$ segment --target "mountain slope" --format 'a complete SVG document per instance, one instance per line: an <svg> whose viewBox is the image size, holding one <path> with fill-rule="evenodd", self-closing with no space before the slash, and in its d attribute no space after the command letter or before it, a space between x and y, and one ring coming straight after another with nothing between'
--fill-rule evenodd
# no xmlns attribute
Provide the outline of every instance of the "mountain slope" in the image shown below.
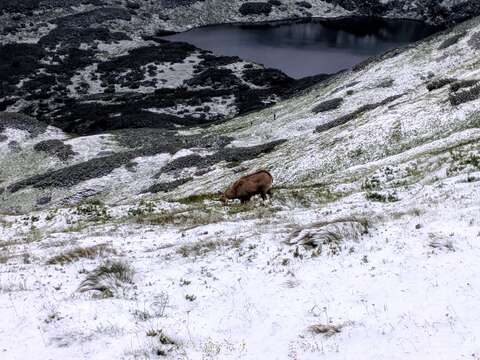
<svg viewBox="0 0 480 360"><path fill-rule="evenodd" d="M480 280L478 265L480 153L480 62L480 19L475 19L402 50L396 50L336 76L272 107L203 129L152 133L150 147L134 141L142 137L118 133L70 138L59 129L3 113L1 168L9 168L4 177L3 211L13 213L1 216L0 315L5 319L0 347L9 358L35 357L39 358L154 358L159 355L189 359L316 359L322 355L332 359L424 359L479 358L478 336L480 320L477 303ZM262 167L268 168L274 176L274 197L269 202L221 207L215 194L240 175ZM33 150L38 141L62 140L48 147L54 154ZM21 216L13 212L37 208ZM66 166L60 156L69 157Z"/></svg>

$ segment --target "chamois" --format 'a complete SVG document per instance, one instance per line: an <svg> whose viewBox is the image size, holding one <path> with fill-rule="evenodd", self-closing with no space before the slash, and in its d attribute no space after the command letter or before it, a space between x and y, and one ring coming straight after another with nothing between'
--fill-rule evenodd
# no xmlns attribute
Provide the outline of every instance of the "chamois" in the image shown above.
<svg viewBox="0 0 480 360"><path fill-rule="evenodd" d="M259 170L254 173L242 177L231 185L220 197L220 201L225 205L228 200L239 199L243 203L248 202L254 195L260 194L263 200L267 200L267 193L270 197L272 195L271 191L272 187L273 179L272 175L266 170Z"/></svg>

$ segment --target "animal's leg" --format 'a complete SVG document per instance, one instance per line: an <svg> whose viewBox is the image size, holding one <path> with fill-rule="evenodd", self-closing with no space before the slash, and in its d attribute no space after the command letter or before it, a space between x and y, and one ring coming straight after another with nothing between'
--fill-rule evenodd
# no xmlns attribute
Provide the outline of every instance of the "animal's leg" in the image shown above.
<svg viewBox="0 0 480 360"><path fill-rule="evenodd" d="M250 201L252 197L252 195L246 195L241 199L243 200L242 203L244 203L244 204Z"/></svg>
<svg viewBox="0 0 480 360"><path fill-rule="evenodd" d="M268 197L272 197L273 196L272 189L271 187L266 193L270 196Z"/></svg>
<svg viewBox="0 0 480 360"><path fill-rule="evenodd" d="M260 194L262 198L263 201L266 201L267 199L266 193L265 192L261 192Z"/></svg>

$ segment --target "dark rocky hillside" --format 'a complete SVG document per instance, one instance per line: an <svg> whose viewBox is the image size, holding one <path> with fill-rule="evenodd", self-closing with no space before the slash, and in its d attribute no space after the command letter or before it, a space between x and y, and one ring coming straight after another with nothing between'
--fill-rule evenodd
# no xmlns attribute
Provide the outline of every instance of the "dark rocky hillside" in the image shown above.
<svg viewBox="0 0 480 360"><path fill-rule="evenodd" d="M247 63L236 57L219 57L188 44L168 42L154 35L131 34L123 31L120 24L134 21L127 7L100 7L96 9L52 19L35 43L27 43L20 39L9 38L17 29L5 29L4 44L0 46L0 111L19 111L74 134L90 134L110 130L128 128L172 128L178 126L191 126L221 120L264 107L273 102L291 95L295 81L278 71ZM27 11L18 7L22 12L27 17ZM301 81L300 88L309 84ZM3 11L14 9L13 5Z"/></svg>

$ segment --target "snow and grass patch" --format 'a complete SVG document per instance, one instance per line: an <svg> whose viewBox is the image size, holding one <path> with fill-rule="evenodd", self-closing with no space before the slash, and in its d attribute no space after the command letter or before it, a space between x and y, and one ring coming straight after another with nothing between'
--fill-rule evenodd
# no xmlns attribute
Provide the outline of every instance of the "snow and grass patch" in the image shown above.
<svg viewBox="0 0 480 360"><path fill-rule="evenodd" d="M362 236L368 233L369 224L367 219L362 219L352 218L350 219L341 219L321 222L299 227L293 231L287 243L291 245L296 244L308 247L318 248L317 254L337 254L351 242L358 242Z"/></svg>
<svg viewBox="0 0 480 360"><path fill-rule="evenodd" d="M117 296L124 296L126 291L133 283L133 277L135 272L132 266L127 262L119 260L115 260L113 261L108 261L100 265L92 271L88 272L86 278L82 281L77 290L80 292L87 292L94 291L96 297L103 298L107 298Z"/></svg>
<svg viewBox="0 0 480 360"><path fill-rule="evenodd" d="M96 244L98 245L83 247L76 247L70 250L65 251L48 259L46 263L49 265L61 264L62 265L74 262L84 258L93 259L97 257L102 257L108 254L115 254L115 252L112 248L105 244Z"/></svg>
<svg viewBox="0 0 480 360"><path fill-rule="evenodd" d="M204 241L200 241L192 243L182 245L177 248L176 252L180 255L184 257L193 257L204 256L221 248L239 248L242 243L243 243L244 239L232 238L234 239L219 239Z"/></svg>

